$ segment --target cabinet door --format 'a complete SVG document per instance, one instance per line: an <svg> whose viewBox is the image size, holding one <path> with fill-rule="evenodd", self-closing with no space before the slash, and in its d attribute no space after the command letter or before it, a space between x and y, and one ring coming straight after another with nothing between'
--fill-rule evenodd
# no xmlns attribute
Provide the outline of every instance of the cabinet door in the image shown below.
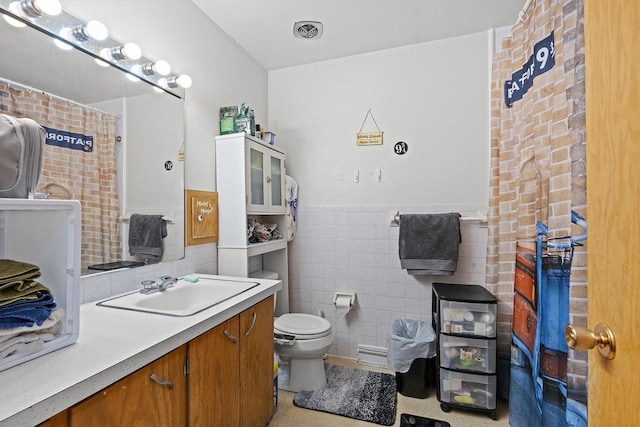
<svg viewBox="0 0 640 427"><path fill-rule="evenodd" d="M273 341L273 326L274 300L272 296L249 308L240 314L240 336L241 340L240 357L240 426L253 427L266 426L273 414L273 356L274 352Z"/></svg>
<svg viewBox="0 0 640 427"><path fill-rule="evenodd" d="M133 373L75 406L70 409L70 423L71 427L96 426L106 427L133 426L143 426L171 427L185 425L187 421L186 404L186 377L184 373L184 366L186 354L186 344ZM171 381L163 384L158 381Z"/></svg>
<svg viewBox="0 0 640 427"><path fill-rule="evenodd" d="M239 386L238 382L239 368L239 318L236 316L189 342L189 427L230 426L239 426Z"/></svg>
<svg viewBox="0 0 640 427"><path fill-rule="evenodd" d="M265 152L265 149L258 144L248 140L246 149L247 197L247 210L250 212L267 213L268 209L267 201L269 200L267 193L269 189L267 181L268 175L268 156Z"/></svg>
<svg viewBox="0 0 640 427"><path fill-rule="evenodd" d="M270 168L270 174L267 180L269 186L270 184L270 200L269 213L286 213L285 198L285 178L284 155L278 152L272 152L269 158Z"/></svg>
<svg viewBox="0 0 640 427"><path fill-rule="evenodd" d="M247 211L250 213L285 213L284 190L284 179L285 175L284 158L283 154L272 149L250 140L246 140L246 173Z"/></svg>
<svg viewBox="0 0 640 427"><path fill-rule="evenodd" d="M36 426L38 427L69 427L69 414L68 410L62 411L64 412L59 413L47 420Z"/></svg>

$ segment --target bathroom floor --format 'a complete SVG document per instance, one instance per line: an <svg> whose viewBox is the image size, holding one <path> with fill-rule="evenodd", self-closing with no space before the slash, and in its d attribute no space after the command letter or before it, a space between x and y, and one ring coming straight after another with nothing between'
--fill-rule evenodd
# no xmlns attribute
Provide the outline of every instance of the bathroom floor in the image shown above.
<svg viewBox="0 0 640 427"><path fill-rule="evenodd" d="M395 426L400 426L400 414L405 413L447 421L454 427L470 426L479 427L485 426L498 427L509 426L507 402L500 398L498 402L498 420L492 420L486 414L455 409L448 413L442 411L433 389L427 399L419 399L407 397L398 393L398 403ZM278 408L268 427L299 427L303 422L305 427L316 427L335 426L356 427L375 426L375 424L321 412L296 407L293 403L295 393L280 390L278 396ZM381 372L394 373L385 368L361 364L352 359L329 356L326 361L335 364Z"/></svg>

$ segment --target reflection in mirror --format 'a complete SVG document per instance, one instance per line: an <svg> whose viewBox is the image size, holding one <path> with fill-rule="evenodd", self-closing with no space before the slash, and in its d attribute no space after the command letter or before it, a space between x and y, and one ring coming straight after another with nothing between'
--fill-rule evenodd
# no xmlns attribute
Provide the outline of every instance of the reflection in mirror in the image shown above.
<svg viewBox="0 0 640 427"><path fill-rule="evenodd" d="M143 82L132 83L122 71L112 67L99 67L89 55L78 50L61 50L54 45L50 37L30 27L15 28L0 20L0 113L33 118L46 128L49 139L45 149L43 168L37 191L39 197L79 199L82 205L82 274L100 271L87 267L129 260L145 263L184 258L184 141L183 100L175 94L157 93L152 86ZM161 215L166 225L166 237L161 240L162 257L131 256L129 250L129 221L132 214ZM0 0L0 6L4 9L9 0Z"/></svg>

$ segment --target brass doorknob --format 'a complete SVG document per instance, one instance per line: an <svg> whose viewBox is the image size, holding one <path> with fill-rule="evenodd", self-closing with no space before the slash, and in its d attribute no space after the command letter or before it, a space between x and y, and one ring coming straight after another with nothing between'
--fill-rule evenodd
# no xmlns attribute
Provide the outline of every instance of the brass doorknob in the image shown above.
<svg viewBox="0 0 640 427"><path fill-rule="evenodd" d="M565 329L565 339L568 346L575 350L585 350L597 348L601 355L608 359L613 359L615 356L615 339L613 333L609 327L603 323L598 323L592 331L585 327L574 326L569 323Z"/></svg>

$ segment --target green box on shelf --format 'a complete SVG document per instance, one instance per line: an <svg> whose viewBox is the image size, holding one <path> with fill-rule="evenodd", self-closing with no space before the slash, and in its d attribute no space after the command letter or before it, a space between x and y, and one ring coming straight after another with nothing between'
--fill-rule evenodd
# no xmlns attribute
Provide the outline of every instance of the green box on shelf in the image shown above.
<svg viewBox="0 0 640 427"><path fill-rule="evenodd" d="M222 135L243 132L248 134L255 135L255 123L253 110L244 104L239 105L229 106L220 108L220 134Z"/></svg>

